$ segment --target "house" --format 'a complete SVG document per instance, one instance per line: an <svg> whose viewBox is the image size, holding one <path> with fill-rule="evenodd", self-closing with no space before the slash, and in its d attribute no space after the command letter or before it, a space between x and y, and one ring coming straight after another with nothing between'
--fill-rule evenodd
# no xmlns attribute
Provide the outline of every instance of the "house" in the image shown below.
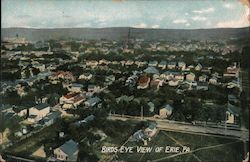
<svg viewBox="0 0 250 162"><path fill-rule="evenodd" d="M93 121L95 117L94 115L90 115L88 116L82 120L78 121L74 123L75 125L79 126L83 123L87 123Z"/></svg>
<svg viewBox="0 0 250 162"><path fill-rule="evenodd" d="M179 80L175 79L173 79L168 82L169 86L178 86L179 84Z"/></svg>
<svg viewBox="0 0 250 162"><path fill-rule="evenodd" d="M159 114L160 118L166 118L170 116L172 114L173 108L171 105L167 104L165 105L159 110Z"/></svg>
<svg viewBox="0 0 250 162"><path fill-rule="evenodd" d="M59 102L62 106L63 109L67 109L78 108L76 107L82 103L82 102L86 100L86 95L87 94L83 93L70 92L68 93L67 94L62 96L59 100Z"/></svg>
<svg viewBox="0 0 250 162"><path fill-rule="evenodd" d="M61 71L60 71L53 73L50 77L49 75L49 79L52 80L63 79L73 81L75 81L75 78L71 72L65 71L67 72Z"/></svg>
<svg viewBox="0 0 250 162"><path fill-rule="evenodd" d="M159 74L159 70L154 67L150 67L146 68L143 72L147 73L148 74Z"/></svg>
<svg viewBox="0 0 250 162"><path fill-rule="evenodd" d="M66 142L61 146L53 150L53 151L55 158L61 161L65 161L76 162L77 160L79 150L78 147L78 143L77 143L71 139L72 140L70 140Z"/></svg>
<svg viewBox="0 0 250 162"><path fill-rule="evenodd" d="M150 141L152 137L155 136L156 132L157 133L156 123L151 122L147 128L146 128L144 132L145 132L146 136L150 137L149 138Z"/></svg>
<svg viewBox="0 0 250 162"><path fill-rule="evenodd" d="M149 102L147 105L149 106L149 110L151 113L154 112L155 106L153 102Z"/></svg>
<svg viewBox="0 0 250 162"><path fill-rule="evenodd" d="M194 73L190 73L186 75L186 80L190 82L191 82L195 80L195 74Z"/></svg>
<svg viewBox="0 0 250 162"><path fill-rule="evenodd" d="M239 68L236 67L236 62L234 65L227 67L226 72L222 75L225 77L238 77L239 75L239 70L240 72Z"/></svg>
<svg viewBox="0 0 250 162"><path fill-rule="evenodd" d="M152 87L156 87L156 89L159 89L159 87L163 86L163 80L157 79L155 79L151 81L150 86Z"/></svg>
<svg viewBox="0 0 250 162"><path fill-rule="evenodd" d="M148 66L156 67L158 65L158 61L149 61Z"/></svg>
<svg viewBox="0 0 250 162"><path fill-rule="evenodd" d="M178 62L178 69L183 70L187 69L186 68L186 63L184 62Z"/></svg>
<svg viewBox="0 0 250 162"><path fill-rule="evenodd" d="M29 114L28 121L35 122L39 121L44 118L44 117L50 113L50 106L46 103L42 103L37 105L36 105L30 108L29 109Z"/></svg>
<svg viewBox="0 0 250 162"><path fill-rule="evenodd" d="M146 76L147 75L144 75L140 76L140 77L138 81L138 84L137 89L144 89L148 88L150 81L151 80L150 77Z"/></svg>
<svg viewBox="0 0 250 162"><path fill-rule="evenodd" d="M90 60L86 61L86 66L88 66L92 67L92 68L97 66L98 65L98 61L93 60Z"/></svg>
<svg viewBox="0 0 250 162"><path fill-rule="evenodd" d="M160 78L162 78L166 80L170 80L174 78L174 77L173 73L172 73L168 71L165 72L160 75Z"/></svg>
<svg viewBox="0 0 250 162"><path fill-rule="evenodd" d="M19 109L16 109L14 110L19 117L25 117L28 113L28 112L27 108L23 108Z"/></svg>
<svg viewBox="0 0 250 162"><path fill-rule="evenodd" d="M52 111L52 112L47 115L47 116L42 119L42 123L47 126L49 126L55 123L57 119L59 119L60 118L62 113L59 111Z"/></svg>
<svg viewBox="0 0 250 162"><path fill-rule="evenodd" d="M199 90L208 90L208 83L206 82L197 82L197 84L196 89Z"/></svg>
<svg viewBox="0 0 250 162"><path fill-rule="evenodd" d="M208 73L210 74L211 73L212 67L203 67L201 70L201 72Z"/></svg>
<svg viewBox="0 0 250 162"><path fill-rule="evenodd" d="M84 102L85 106L90 107L92 107L99 103L101 100L99 97L94 97L92 98L91 98Z"/></svg>
<svg viewBox="0 0 250 162"><path fill-rule="evenodd" d="M72 103L72 101L71 101L74 97L78 95L78 93L74 92L71 92L67 93L68 94L62 96L61 98L60 96L59 103L61 104L68 103Z"/></svg>
<svg viewBox="0 0 250 162"><path fill-rule="evenodd" d="M229 103L228 106L226 113L226 123L233 124L237 124L239 116L239 112L240 112L239 108Z"/></svg>
<svg viewBox="0 0 250 162"><path fill-rule="evenodd" d="M88 85L88 92L92 92L95 93L100 91L100 86L94 85Z"/></svg>
<svg viewBox="0 0 250 162"><path fill-rule="evenodd" d="M165 61L161 61L158 65L159 68L165 69L167 66L167 62Z"/></svg>
<svg viewBox="0 0 250 162"><path fill-rule="evenodd" d="M145 135L145 131L144 131L141 129L137 131L133 134L132 139L133 141L137 141L138 142L143 141L145 146L146 144L147 146L147 141L148 137L146 133Z"/></svg>
<svg viewBox="0 0 250 162"><path fill-rule="evenodd" d="M184 75L182 73L176 72L174 73L173 74L175 79L181 81L185 80L184 79Z"/></svg>
<svg viewBox="0 0 250 162"><path fill-rule="evenodd" d="M200 81L198 82L206 82L208 77L208 76L204 74L200 76L199 76L198 80Z"/></svg>
<svg viewBox="0 0 250 162"><path fill-rule="evenodd" d="M72 84L68 87L68 89L69 91L74 92L81 92L83 88L83 85L81 84L74 83Z"/></svg>
<svg viewBox="0 0 250 162"><path fill-rule="evenodd" d="M135 86L138 80L138 76L137 75L133 75L129 77L128 78L125 83L126 86L129 86L127 85L131 86Z"/></svg>
<svg viewBox="0 0 250 162"><path fill-rule="evenodd" d="M170 69L175 69L176 67L176 62L169 62L167 66L169 70Z"/></svg>
<svg viewBox="0 0 250 162"><path fill-rule="evenodd" d="M217 84L217 78L215 77L213 77L209 79L209 83L215 85Z"/></svg>
<svg viewBox="0 0 250 162"><path fill-rule="evenodd" d="M89 80L94 76L90 73L83 73L85 74L81 74L78 78L79 79L85 80Z"/></svg>
<svg viewBox="0 0 250 162"><path fill-rule="evenodd" d="M202 69L202 65L200 63L196 65L195 68L196 71L200 71Z"/></svg>

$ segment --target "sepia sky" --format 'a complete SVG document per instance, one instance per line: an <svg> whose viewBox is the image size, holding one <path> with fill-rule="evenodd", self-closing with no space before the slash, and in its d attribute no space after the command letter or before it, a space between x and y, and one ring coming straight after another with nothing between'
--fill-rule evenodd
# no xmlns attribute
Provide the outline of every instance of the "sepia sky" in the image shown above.
<svg viewBox="0 0 250 162"><path fill-rule="evenodd" d="M57 28L80 27L92 27L96 28L109 27L126 27L149 28L161 28L184 29L211 28L217 28L232 27L232 28L249 26L248 16L249 12L248 6L241 2L246 0L181 0L177 1L173 0L139 0L135 1L129 0L96 0L92 1L82 0L1 0L2 4L1 7L2 27L21 27L44 28Z"/></svg>

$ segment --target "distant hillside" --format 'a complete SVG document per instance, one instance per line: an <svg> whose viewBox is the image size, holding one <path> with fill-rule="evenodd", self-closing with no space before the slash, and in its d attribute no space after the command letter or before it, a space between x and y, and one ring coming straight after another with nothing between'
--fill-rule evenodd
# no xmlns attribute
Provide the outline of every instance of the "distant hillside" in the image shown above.
<svg viewBox="0 0 250 162"><path fill-rule="evenodd" d="M228 39L241 38L245 37L249 37L250 33L250 27L242 28L228 28L222 29L224 28L212 29L195 29L191 30L175 29L143 29L123 27L119 27L115 28L68 28L46 29L22 28L1 28L1 39L8 37L15 37L17 33L20 37L24 37L32 41L44 40L53 39L69 39L67 38L94 40L102 39L115 40L125 40L128 36L129 30L130 28L130 37L135 38L147 40L188 40L186 39L193 40L209 40Z"/></svg>

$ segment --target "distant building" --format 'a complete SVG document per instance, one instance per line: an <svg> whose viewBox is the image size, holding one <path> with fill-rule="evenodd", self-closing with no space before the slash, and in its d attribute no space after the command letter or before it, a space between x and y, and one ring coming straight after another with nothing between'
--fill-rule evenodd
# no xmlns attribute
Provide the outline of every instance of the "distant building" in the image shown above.
<svg viewBox="0 0 250 162"><path fill-rule="evenodd" d="M202 69L202 65L199 63L196 67L195 65L195 70L198 71L200 71Z"/></svg>
<svg viewBox="0 0 250 162"><path fill-rule="evenodd" d="M61 161L65 161L76 162L77 160L79 150L78 147L78 143L77 143L71 139L72 140L70 140L66 142L61 146L55 149L54 149L53 153L54 153L55 158Z"/></svg>
<svg viewBox="0 0 250 162"><path fill-rule="evenodd" d="M137 89L144 89L148 88L150 81L150 77L144 75L140 77L138 83Z"/></svg>
<svg viewBox="0 0 250 162"><path fill-rule="evenodd" d="M156 67L158 65L158 61L149 61L148 66L151 66Z"/></svg>
<svg viewBox="0 0 250 162"><path fill-rule="evenodd" d="M143 72L147 73L148 74L159 74L159 70L154 67L150 67L146 68Z"/></svg>
<svg viewBox="0 0 250 162"><path fill-rule="evenodd" d="M161 61L158 65L159 68L165 69L167 66L167 62L165 61Z"/></svg>
<svg viewBox="0 0 250 162"><path fill-rule="evenodd" d="M176 67L176 62L169 62L167 66L169 70L170 69L175 69Z"/></svg>
<svg viewBox="0 0 250 162"><path fill-rule="evenodd" d="M74 83L72 84L68 87L69 92L70 91L75 92L81 92L83 88L83 85L81 84Z"/></svg>
<svg viewBox="0 0 250 162"><path fill-rule="evenodd" d="M92 107L99 103L101 100L99 97L95 97L91 98L86 101L85 102L84 104L88 107Z"/></svg>
<svg viewBox="0 0 250 162"><path fill-rule="evenodd" d="M166 118L170 116L172 114L173 108L171 105L167 104L165 105L159 110L159 114L161 118Z"/></svg>
<svg viewBox="0 0 250 162"><path fill-rule="evenodd" d="M90 73L83 73L85 74L81 74L78 78L78 79L89 80L94 76Z"/></svg>
<svg viewBox="0 0 250 162"><path fill-rule="evenodd" d="M240 112L239 108L231 104L228 104L228 107L226 113L226 123L233 124L237 124L239 116L239 110Z"/></svg>
<svg viewBox="0 0 250 162"><path fill-rule="evenodd" d="M194 73L190 73L186 75L186 80L190 82L193 82L195 79L195 74Z"/></svg>

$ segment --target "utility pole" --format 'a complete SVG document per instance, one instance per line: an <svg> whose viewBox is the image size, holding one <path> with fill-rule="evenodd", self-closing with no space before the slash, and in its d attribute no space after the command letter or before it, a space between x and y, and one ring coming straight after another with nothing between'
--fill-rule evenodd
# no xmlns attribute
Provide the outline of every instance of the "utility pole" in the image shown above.
<svg viewBox="0 0 250 162"><path fill-rule="evenodd" d="M143 106L141 106L141 120L143 120Z"/></svg>

